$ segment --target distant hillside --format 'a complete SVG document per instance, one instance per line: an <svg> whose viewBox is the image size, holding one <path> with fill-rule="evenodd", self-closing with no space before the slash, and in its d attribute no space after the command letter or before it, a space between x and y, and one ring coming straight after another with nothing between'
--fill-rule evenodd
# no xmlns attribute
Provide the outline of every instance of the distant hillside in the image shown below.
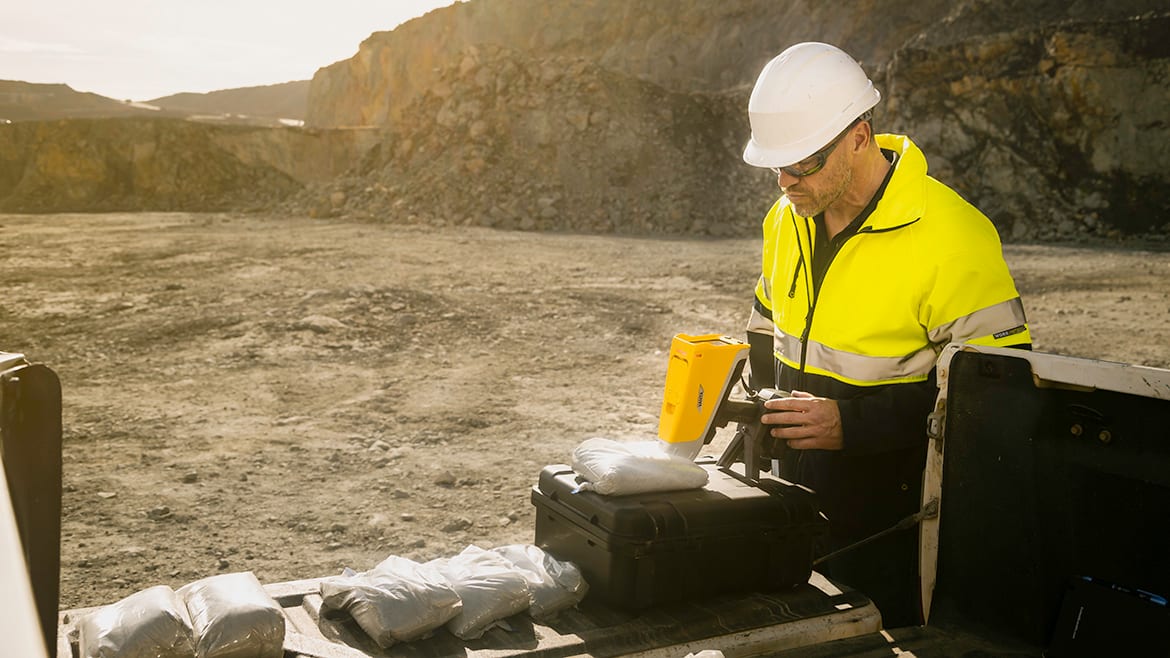
<svg viewBox="0 0 1170 658"><path fill-rule="evenodd" d="M264 86L229 89L203 93L182 93L151 100L147 103L175 112L218 115L228 114L271 119L286 119L303 120L306 114L309 80L304 80Z"/></svg>
<svg viewBox="0 0 1170 658"><path fill-rule="evenodd" d="M19 121L54 120L70 118L147 117L166 116L168 112L145 107L141 104L129 103L86 92L79 92L64 84L42 84L19 81L0 80L0 120Z"/></svg>
<svg viewBox="0 0 1170 658"><path fill-rule="evenodd" d="M0 124L5 120L16 122L72 119L136 117L141 118L171 117L176 118L192 118L227 123L239 123L276 126L279 119L303 120L306 112L309 81L297 81L265 86L223 90L206 93L183 93L138 103L112 99L97 94L77 91L65 84L44 84L19 81L0 80Z"/></svg>

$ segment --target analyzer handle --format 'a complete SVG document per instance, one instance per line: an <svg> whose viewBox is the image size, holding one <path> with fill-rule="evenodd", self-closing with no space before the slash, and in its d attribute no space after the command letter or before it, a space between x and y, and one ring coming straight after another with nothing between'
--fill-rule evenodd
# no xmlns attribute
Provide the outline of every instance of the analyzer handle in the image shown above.
<svg viewBox="0 0 1170 658"><path fill-rule="evenodd" d="M717 463L721 467L726 468L742 458L746 480L758 483L760 472L759 464L762 459L769 460L780 457L773 449L776 442L772 441L770 435L770 427L762 423L762 415L767 412L763 404L770 399L791 397L789 392L770 388L765 388L754 393L746 400L728 400L723 403L728 410L720 409L719 416L738 421L736 433ZM785 442L780 442L780 453L786 446Z"/></svg>

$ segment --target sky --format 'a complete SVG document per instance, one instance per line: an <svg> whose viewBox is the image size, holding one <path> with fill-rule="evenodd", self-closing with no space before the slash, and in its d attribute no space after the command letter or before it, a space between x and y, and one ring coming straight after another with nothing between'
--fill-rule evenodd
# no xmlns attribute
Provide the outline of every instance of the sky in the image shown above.
<svg viewBox="0 0 1170 658"><path fill-rule="evenodd" d="M387 30L435 8L453 4L453 0L19 0L0 9L0 80L67 84L77 91L91 92L119 100L143 101L182 92L202 92L311 79L317 69L355 55L360 43L373 32Z"/></svg>

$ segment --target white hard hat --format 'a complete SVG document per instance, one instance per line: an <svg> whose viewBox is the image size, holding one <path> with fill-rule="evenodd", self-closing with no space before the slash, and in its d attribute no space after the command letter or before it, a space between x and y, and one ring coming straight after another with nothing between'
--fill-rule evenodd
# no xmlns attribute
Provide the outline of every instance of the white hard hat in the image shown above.
<svg viewBox="0 0 1170 658"><path fill-rule="evenodd" d="M748 108L752 135L743 155L744 162L757 167L781 167L800 162L825 146L864 112L874 107L880 101L880 94L855 60L838 48L824 43L808 42L792 46L770 61L763 69L752 92Z"/></svg>

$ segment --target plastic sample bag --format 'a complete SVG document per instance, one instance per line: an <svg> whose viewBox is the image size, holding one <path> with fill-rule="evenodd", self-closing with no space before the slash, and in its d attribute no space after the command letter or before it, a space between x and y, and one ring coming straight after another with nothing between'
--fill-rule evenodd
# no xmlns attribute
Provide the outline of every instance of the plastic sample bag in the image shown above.
<svg viewBox="0 0 1170 658"><path fill-rule="evenodd" d="M528 581L530 597L529 614L536 619L546 618L578 604L588 592L588 586L578 567L570 562L558 560L537 546L529 544L516 544L494 548L490 550L503 557Z"/></svg>
<svg viewBox="0 0 1170 658"><path fill-rule="evenodd" d="M183 602L170 587L160 585L137 592L86 616L78 623L80 658L194 658L195 648L191 624Z"/></svg>
<svg viewBox="0 0 1170 658"><path fill-rule="evenodd" d="M459 555L443 560L435 560L427 564L434 564L447 579L462 599L462 610L446 624L447 629L458 638L468 640L479 638L488 629L505 618L526 610L530 604L530 594L527 578L508 561L497 554L472 545L467 547Z"/></svg>
<svg viewBox="0 0 1170 658"><path fill-rule="evenodd" d="M185 603L194 629L197 658L283 658L285 620L281 608L268 594L252 572L240 572L213 576L187 584L177 591Z"/></svg>
<svg viewBox="0 0 1170 658"><path fill-rule="evenodd" d="M460 597L443 576L432 566L424 565L402 557L390 556L371 570L359 573L350 571L340 576L323 580L319 586L325 608L346 611L381 648L388 648L397 642L408 641L424 637L459 613L463 606Z"/></svg>
<svg viewBox="0 0 1170 658"><path fill-rule="evenodd" d="M640 493L701 488L708 482L708 474L706 470L689 459L666 451L662 443L657 441L631 442L619 442L602 438L589 438L573 449L571 466L585 481L578 489L606 495L626 495Z"/></svg>

